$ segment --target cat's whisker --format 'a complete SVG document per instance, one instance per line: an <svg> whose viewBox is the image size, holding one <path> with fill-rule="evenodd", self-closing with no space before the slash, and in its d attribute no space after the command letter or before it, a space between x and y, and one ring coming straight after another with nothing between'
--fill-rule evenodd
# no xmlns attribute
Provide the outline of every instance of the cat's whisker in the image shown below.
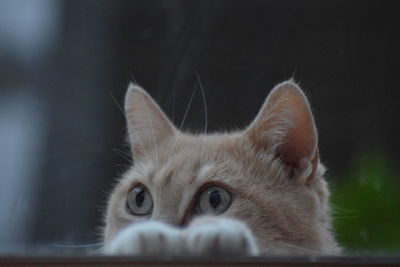
<svg viewBox="0 0 400 267"><path fill-rule="evenodd" d="M308 254L312 254L317 255L322 253L319 251L307 248L306 248L292 244L282 241L278 241L271 238L264 238L269 241L270 241L275 244L279 244L286 247L298 250L304 252L306 252Z"/></svg>
<svg viewBox="0 0 400 267"><path fill-rule="evenodd" d="M358 213L358 211L353 209L342 208L336 205L332 204L331 203L331 207L334 214L350 214L357 215Z"/></svg>
<svg viewBox="0 0 400 267"><path fill-rule="evenodd" d="M117 167L121 167L128 168L132 166L133 165L121 164L116 164L112 166Z"/></svg>
<svg viewBox="0 0 400 267"><path fill-rule="evenodd" d="M359 214L357 210L347 209L341 208L333 204L331 204L331 208L332 212L331 213L331 217L334 218L336 222L339 220L349 220L357 218Z"/></svg>
<svg viewBox="0 0 400 267"><path fill-rule="evenodd" d="M136 140L138 140L138 142L140 146L141 147L143 152L146 156L146 157L150 157L149 154L145 148L143 143L139 136L136 132L137 131L132 131L132 133L130 133L130 134L134 133L133 134Z"/></svg>
<svg viewBox="0 0 400 267"><path fill-rule="evenodd" d="M147 120L150 126L153 142L153 148L155 152L156 156L156 160L157 162L159 161L158 152L158 147L157 145L155 133L152 120L151 121L150 115L148 109L148 107L145 101L144 100L144 96L142 95L140 95L141 100L144 105L144 108L147 116Z"/></svg>
<svg viewBox="0 0 400 267"><path fill-rule="evenodd" d="M188 104L185 111L184 116L181 122L179 127L179 131L181 131L185 122L186 119L189 111L195 94L197 90L197 88L196 86L192 93L189 100Z"/></svg>
<svg viewBox="0 0 400 267"><path fill-rule="evenodd" d="M322 253L321 252L316 250L311 250L313 249L306 248L299 246L291 244L281 241L279 241L279 245L280 244L289 248L291 248L304 252L308 254L314 254L318 255Z"/></svg>
<svg viewBox="0 0 400 267"><path fill-rule="evenodd" d="M132 83L136 85L138 84L132 72L133 71L129 71L130 78Z"/></svg>
<svg viewBox="0 0 400 267"><path fill-rule="evenodd" d="M175 137L174 136L173 140L169 139L168 142L167 148L166 150L169 155L171 155L171 161L173 161L176 156L176 155L173 154L173 149L176 145L177 143L177 139L179 138Z"/></svg>
<svg viewBox="0 0 400 267"><path fill-rule="evenodd" d="M110 90L109 89L109 93L113 101L116 105L117 107L123 115L126 121L128 121L128 119L123 109L116 99L115 98ZM143 151L146 155L148 157L149 155L145 149L143 144L141 140L134 130L133 133L135 137L140 145Z"/></svg>
<svg viewBox="0 0 400 267"><path fill-rule="evenodd" d="M121 153L126 156L126 157L131 158L131 154L122 150L118 149L112 149L115 150L117 152Z"/></svg>
<svg viewBox="0 0 400 267"><path fill-rule="evenodd" d="M188 104L187 104L183 118L178 129L179 129L179 133L181 131L185 122L189 111L192 104L193 99L197 90L197 87L195 87L190 97ZM169 154L171 154L173 149L176 145L178 141L178 138L174 138L174 142L169 142L168 147Z"/></svg>
<svg viewBox="0 0 400 267"><path fill-rule="evenodd" d="M292 74L290 80L294 82L295 80L295 76L297 72L297 70L299 66L297 65L296 65Z"/></svg>
<svg viewBox="0 0 400 267"><path fill-rule="evenodd" d="M205 123L204 128L204 132L205 136L207 134L208 120L208 116L207 105L204 90L204 88L202 84L197 70L195 72L199 86L201 91L204 108ZM204 152L205 138L203 138L202 145L202 147L200 157L200 161L201 163L202 159Z"/></svg>
<svg viewBox="0 0 400 267"><path fill-rule="evenodd" d="M127 119L126 115L123 109L116 99L115 98L110 90L109 89L109 93L113 101L116 105L119 110L123 115L125 119L126 121Z"/></svg>
<svg viewBox="0 0 400 267"><path fill-rule="evenodd" d="M321 254L321 252L316 250L311 249L300 246L299 246L282 241L278 241L272 238L265 238L264 236L265 240L269 241L274 244L275 244L274 247L275 248L277 244L290 248L295 249L300 251L305 252L308 254L312 254L317 255ZM285 253L287 253L286 250Z"/></svg>
<svg viewBox="0 0 400 267"><path fill-rule="evenodd" d="M85 244L69 245L71 244L50 244L48 245L52 247L63 248L101 248L103 246L103 242L99 243L87 244Z"/></svg>
<svg viewBox="0 0 400 267"><path fill-rule="evenodd" d="M114 152L121 157L126 160L130 163L133 164L133 163L132 159L128 158L131 157L126 153L120 150L116 149L112 149L113 151Z"/></svg>
<svg viewBox="0 0 400 267"><path fill-rule="evenodd" d="M171 121L174 126L175 116L175 97L173 93L172 98L172 110Z"/></svg>

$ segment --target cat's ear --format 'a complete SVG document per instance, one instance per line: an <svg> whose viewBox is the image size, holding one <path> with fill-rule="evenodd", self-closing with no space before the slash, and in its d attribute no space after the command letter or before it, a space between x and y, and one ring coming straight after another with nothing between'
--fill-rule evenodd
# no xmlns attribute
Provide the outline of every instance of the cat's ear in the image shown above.
<svg viewBox="0 0 400 267"><path fill-rule="evenodd" d="M255 148L261 152L274 153L287 167L289 177L300 179L305 183L310 182L314 176L318 163L317 132L309 104L306 97L298 85L291 81L287 81L278 85L272 90L254 121L245 132L249 137Z"/></svg>
<svg viewBox="0 0 400 267"><path fill-rule="evenodd" d="M132 152L134 157L145 155L149 152L157 149L157 145L164 140L174 135L175 129L173 125L148 93L138 86L131 83L128 88L125 98L125 113L126 117L130 143Z"/></svg>

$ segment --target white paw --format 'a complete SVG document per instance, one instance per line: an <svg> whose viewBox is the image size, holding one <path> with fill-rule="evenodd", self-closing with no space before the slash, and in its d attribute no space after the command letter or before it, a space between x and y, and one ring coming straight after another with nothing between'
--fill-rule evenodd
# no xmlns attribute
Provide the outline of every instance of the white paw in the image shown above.
<svg viewBox="0 0 400 267"><path fill-rule="evenodd" d="M153 221L133 224L127 227L118 234L105 249L105 253L109 255L128 255L155 256L153 255L163 256L178 255L181 251L182 242L181 237L180 230L171 227L164 223Z"/></svg>
<svg viewBox="0 0 400 267"><path fill-rule="evenodd" d="M259 252L256 242L252 234L246 225L237 220L225 218L209 217L203 217L194 221L185 232L186 244L186 248L191 255L214 256L256 256Z"/></svg>

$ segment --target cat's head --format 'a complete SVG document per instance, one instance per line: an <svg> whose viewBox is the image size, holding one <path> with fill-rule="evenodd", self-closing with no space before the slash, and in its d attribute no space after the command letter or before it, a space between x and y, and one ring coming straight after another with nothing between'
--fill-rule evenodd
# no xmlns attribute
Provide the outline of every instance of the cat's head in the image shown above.
<svg viewBox="0 0 400 267"><path fill-rule="evenodd" d="M329 191L323 178L324 167L320 164L317 145L317 133L314 121L307 99L299 87L291 80L278 85L273 89L253 121L245 130L228 133L202 134L191 134L180 131L173 125L150 96L138 86L130 85L127 92L125 102L125 110L134 165L126 172L112 193L108 204L104 240L106 244L122 229L130 223L146 220L157 220L173 225L185 227L194 217L206 214L236 218L245 222L254 234L261 249L268 253L307 253L307 250L325 253L335 253L337 248L331 233L328 200Z"/></svg>

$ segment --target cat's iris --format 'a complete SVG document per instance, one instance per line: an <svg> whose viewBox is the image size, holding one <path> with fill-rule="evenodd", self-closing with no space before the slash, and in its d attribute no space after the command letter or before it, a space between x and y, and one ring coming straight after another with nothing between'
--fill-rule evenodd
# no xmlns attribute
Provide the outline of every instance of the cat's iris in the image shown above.
<svg viewBox="0 0 400 267"><path fill-rule="evenodd" d="M135 215L146 215L150 213L151 213L153 206L153 201L150 193L146 187L142 185L138 185L132 189L128 194L127 199L127 210L131 213Z"/></svg>
<svg viewBox="0 0 400 267"><path fill-rule="evenodd" d="M200 213L208 214L217 215L225 211L229 206L231 202L231 196L229 192L223 188L218 186L210 186L201 192L199 199L197 208Z"/></svg>

